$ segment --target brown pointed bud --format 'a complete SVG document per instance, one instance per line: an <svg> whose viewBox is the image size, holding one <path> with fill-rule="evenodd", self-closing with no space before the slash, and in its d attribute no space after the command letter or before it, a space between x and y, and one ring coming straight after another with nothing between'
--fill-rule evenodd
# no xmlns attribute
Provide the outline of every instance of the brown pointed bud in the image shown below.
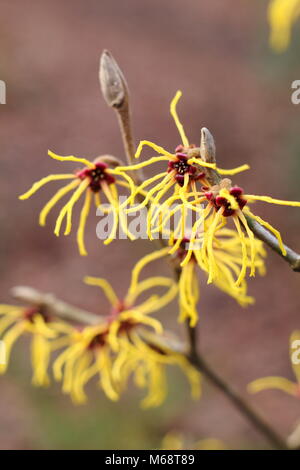
<svg viewBox="0 0 300 470"><path fill-rule="evenodd" d="M128 93L127 90L127 84L122 72L117 63L109 51L104 50L102 54L100 59L99 78L101 89L103 96L106 102L110 107L119 108L123 105L127 98Z"/></svg>
<svg viewBox="0 0 300 470"><path fill-rule="evenodd" d="M201 130L201 137L200 150L201 158L206 162L211 163L215 163L216 161L216 148L214 139L211 133L210 132L207 128L203 127Z"/></svg>

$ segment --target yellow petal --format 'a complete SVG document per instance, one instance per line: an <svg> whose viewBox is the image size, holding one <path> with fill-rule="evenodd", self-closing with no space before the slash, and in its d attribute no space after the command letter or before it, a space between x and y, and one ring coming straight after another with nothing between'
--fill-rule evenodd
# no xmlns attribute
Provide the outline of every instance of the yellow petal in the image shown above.
<svg viewBox="0 0 300 470"><path fill-rule="evenodd" d="M270 376L272 377L267 377L258 379L252 382L248 386L248 391L251 393L256 393L265 390L272 389L276 389L281 390L291 395L295 396L297 393L298 385L285 378L279 377L274 377Z"/></svg>

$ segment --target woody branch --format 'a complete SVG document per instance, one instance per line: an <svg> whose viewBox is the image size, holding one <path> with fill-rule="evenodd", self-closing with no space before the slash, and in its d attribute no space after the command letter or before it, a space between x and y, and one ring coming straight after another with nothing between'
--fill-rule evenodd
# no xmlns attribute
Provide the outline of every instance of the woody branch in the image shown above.
<svg viewBox="0 0 300 470"><path fill-rule="evenodd" d="M190 332L194 339L190 338L194 348L190 349L190 345L182 343L173 336L154 334L148 335L143 338L145 342L151 340L151 345L170 353L183 354L189 361L197 369L218 389L222 392L241 413L244 416L259 430L274 447L280 449L288 449L287 445L253 408L207 364L206 360L197 352L196 343L195 329L191 329ZM99 323L104 317L79 308L63 301L59 299L51 293L44 293L28 286L16 286L11 291L12 296L20 302L33 306L42 307L44 312L54 317L58 317L72 322L87 325L94 325ZM139 334L144 334L142 329Z"/></svg>

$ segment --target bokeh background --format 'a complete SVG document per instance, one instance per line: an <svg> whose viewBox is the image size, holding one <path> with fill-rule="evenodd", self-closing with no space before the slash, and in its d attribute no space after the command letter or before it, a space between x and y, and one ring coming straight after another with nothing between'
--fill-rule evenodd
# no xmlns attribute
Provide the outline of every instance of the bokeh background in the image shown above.
<svg viewBox="0 0 300 470"><path fill-rule="evenodd" d="M0 135L1 161L0 179L1 221L0 244L1 300L10 303L9 289L14 285L25 284L56 293L61 298L101 313L105 307L98 290L83 285L82 278L87 274L109 278L122 295L128 283L129 270L138 258L153 249L149 242L116 241L111 248L105 248L95 236L96 216L91 214L87 237L89 257L79 258L74 236L57 239L52 232L56 211L50 214L48 227L41 229L37 223L38 211L54 191L55 182L27 202L18 201L17 196L28 188L34 180L48 174L63 171L63 165L47 158L48 147L60 154L77 154L91 158L107 152L123 158L123 150L115 115L106 105L99 92L98 65L101 50L109 48L124 70L130 87L135 139L147 138L172 150L179 142L178 134L168 112L169 102L178 88L185 93L178 109L190 140L198 144L201 126L209 127L216 139L219 165L226 168L248 162L253 170L238 177L238 183L250 193L267 194L280 198L299 200L300 142L299 126L300 106L291 105L291 82L299 77L300 27L295 28L293 44L283 55L275 55L268 46L267 1L225 0L198 1L162 0L75 0L62 2L57 0L0 1L0 78L7 83L7 104L0 107L1 118ZM139 394L132 389L116 404L110 402L92 385L89 404L75 408L55 384L46 390L34 390L30 384L30 371L26 341L21 341L14 351L9 372L0 379L0 449L149 449L159 447L163 436L170 430L182 431L192 441L209 437L221 438L229 448L269 448L267 444L222 395L204 382L202 399L196 403L191 401L185 378L175 370L169 373L169 396L164 405L156 410L144 411L139 408ZM244 310L219 291L202 283L200 311L200 340L202 351L213 366L233 385L285 436L289 433L300 416L300 402L279 392L264 392L256 396L247 396L246 385L255 378L267 375L282 375L293 379L288 354L288 338L293 329L300 327L299 277L277 256L268 250L267 277L250 280L250 292L256 296L256 304ZM300 217L298 209L270 206L258 203L256 212L282 230L286 243L300 251ZM166 324L184 334L176 325L176 304L160 315ZM157 263L152 271L168 274L168 267Z"/></svg>

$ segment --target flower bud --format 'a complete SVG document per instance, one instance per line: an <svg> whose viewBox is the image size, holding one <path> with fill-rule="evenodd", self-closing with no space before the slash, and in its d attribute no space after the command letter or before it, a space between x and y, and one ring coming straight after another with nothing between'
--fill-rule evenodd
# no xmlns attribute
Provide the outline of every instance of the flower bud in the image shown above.
<svg viewBox="0 0 300 470"><path fill-rule="evenodd" d="M118 108L122 106L126 98L127 94L127 87L125 79L118 65L108 50L104 50L100 58L99 79L102 93L107 104L111 107Z"/></svg>

